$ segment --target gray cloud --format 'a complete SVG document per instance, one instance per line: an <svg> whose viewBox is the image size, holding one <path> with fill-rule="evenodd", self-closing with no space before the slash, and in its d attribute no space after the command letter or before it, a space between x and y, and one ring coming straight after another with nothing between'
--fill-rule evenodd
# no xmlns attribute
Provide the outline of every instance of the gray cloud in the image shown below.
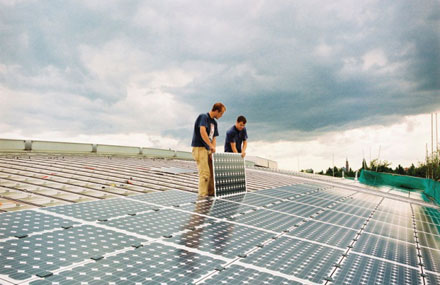
<svg viewBox="0 0 440 285"><path fill-rule="evenodd" d="M402 116L429 112L439 108L440 71L439 40L440 9L436 1L425 0L421 2L404 1L386 3L375 1L329 3L324 1L247 1L214 3L194 2L190 4L162 1L147 3L140 1L112 1L101 4L73 1L60 3L28 2L2 7L0 42L0 84L6 92L0 95L1 101L8 101L8 110L0 108L2 121L11 127L35 132L49 127L62 130L68 124L70 130L81 133L106 133L138 130L141 124L143 130L184 139L192 129L191 125L198 113L207 111L215 101L223 101L229 110L219 122L223 132L233 123L237 115L244 114L249 120L249 132L252 138L268 141L279 140L304 140L326 132L376 124L390 124ZM17 93L29 100L17 100ZM162 114L168 110L175 115ZM154 118L162 115L168 119Z"/></svg>

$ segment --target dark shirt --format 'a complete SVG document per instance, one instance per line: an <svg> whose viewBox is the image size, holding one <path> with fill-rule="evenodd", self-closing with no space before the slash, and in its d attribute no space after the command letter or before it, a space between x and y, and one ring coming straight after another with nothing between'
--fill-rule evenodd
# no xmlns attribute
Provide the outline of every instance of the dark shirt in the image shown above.
<svg viewBox="0 0 440 285"><path fill-rule="evenodd" d="M204 147L209 150L210 149L208 145L203 140L201 136L200 129L201 126L205 126L206 128L207 133L211 142L212 142L213 138L219 135L218 133L217 124L216 120L210 117L208 112L207 114L200 114L195 121L193 135L191 146L194 147Z"/></svg>
<svg viewBox="0 0 440 285"><path fill-rule="evenodd" d="M242 131L240 131L234 125L227 131L226 136L224 150L226 152L233 152L231 145L231 143L235 143L237 151L240 153L242 152L242 142L248 139L246 128L245 129L244 127Z"/></svg>

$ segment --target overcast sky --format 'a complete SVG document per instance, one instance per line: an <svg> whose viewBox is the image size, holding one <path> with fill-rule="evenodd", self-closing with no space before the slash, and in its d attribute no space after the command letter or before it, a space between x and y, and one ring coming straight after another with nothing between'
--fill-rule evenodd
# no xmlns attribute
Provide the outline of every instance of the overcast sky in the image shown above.
<svg viewBox="0 0 440 285"><path fill-rule="evenodd" d="M360 167L362 157L377 157L381 147L381 158L404 166L424 160L426 143L430 141L430 112L440 111L440 6L437 0L405 1L216 1L120 1L40 1L0 0L0 138L15 138L104 143L190 150L193 123L198 114L209 111L213 103L219 101L227 105L227 113L219 120L220 135L217 148L223 149L224 133L240 114L248 118L249 154L277 160L282 168L290 169L305 168L324 169L331 165L333 155L336 166L343 166L346 156L354 167Z"/></svg>

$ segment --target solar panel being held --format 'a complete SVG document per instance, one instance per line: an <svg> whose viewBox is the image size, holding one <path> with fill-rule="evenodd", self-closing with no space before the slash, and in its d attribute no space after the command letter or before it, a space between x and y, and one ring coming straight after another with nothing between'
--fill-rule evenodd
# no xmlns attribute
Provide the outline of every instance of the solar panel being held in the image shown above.
<svg viewBox="0 0 440 285"><path fill-rule="evenodd" d="M245 162L244 161L240 154L232 153L213 153L213 170L214 176L215 196L218 197L241 193L247 192L246 191Z"/></svg>

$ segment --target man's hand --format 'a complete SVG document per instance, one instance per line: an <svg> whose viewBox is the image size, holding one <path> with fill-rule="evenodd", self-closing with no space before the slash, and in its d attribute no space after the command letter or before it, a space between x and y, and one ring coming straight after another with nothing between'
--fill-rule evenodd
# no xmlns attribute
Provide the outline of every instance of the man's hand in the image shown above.
<svg viewBox="0 0 440 285"><path fill-rule="evenodd" d="M210 153L215 153L216 151L216 149L214 145L211 145L210 148Z"/></svg>
<svg viewBox="0 0 440 285"><path fill-rule="evenodd" d="M245 152L242 152L241 155L242 158L245 158L246 154Z"/></svg>

